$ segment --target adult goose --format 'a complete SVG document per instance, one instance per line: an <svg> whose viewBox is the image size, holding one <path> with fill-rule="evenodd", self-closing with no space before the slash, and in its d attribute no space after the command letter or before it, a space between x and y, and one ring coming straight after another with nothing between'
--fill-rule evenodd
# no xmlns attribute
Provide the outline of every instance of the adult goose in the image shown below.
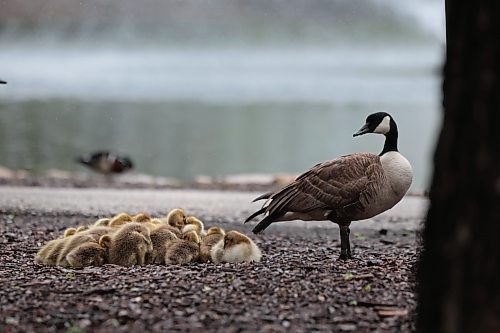
<svg viewBox="0 0 500 333"><path fill-rule="evenodd" d="M266 229L272 222L296 220L328 220L338 224L340 230L341 248L340 259L351 259L351 254L349 237L350 231L350 223L353 221L371 218L391 208L403 198L412 183L412 167L406 158L398 152L397 144L398 136L397 126L392 116L384 112L378 112L368 116L365 124L353 137L369 133L383 134L386 138L382 152L378 155L370 153L357 153L340 157L316 165L298 177L290 184L275 192L266 193L253 201L267 199L262 208L250 216L245 223L264 213L264 217L253 229L253 233L259 233Z"/></svg>
<svg viewBox="0 0 500 333"><path fill-rule="evenodd" d="M133 164L130 158L125 156L121 156L111 152L107 151L98 151L91 154L78 157L77 162L86 166L97 172L107 175L112 174L116 174L125 172L133 168Z"/></svg>

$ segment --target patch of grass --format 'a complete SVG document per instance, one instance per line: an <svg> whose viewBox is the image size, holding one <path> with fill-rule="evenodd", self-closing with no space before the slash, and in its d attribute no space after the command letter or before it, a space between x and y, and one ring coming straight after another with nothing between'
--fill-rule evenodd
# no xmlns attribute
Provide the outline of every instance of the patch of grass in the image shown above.
<svg viewBox="0 0 500 333"><path fill-rule="evenodd" d="M68 327L67 333L85 333L86 331L82 328L78 326L73 326L75 325Z"/></svg>
<svg viewBox="0 0 500 333"><path fill-rule="evenodd" d="M6 317L5 320L5 324L10 325L14 325L12 326L18 325L19 321L16 318L12 317Z"/></svg>
<svg viewBox="0 0 500 333"><path fill-rule="evenodd" d="M359 240L366 240L367 238L364 234L356 232L355 231L354 236L355 238Z"/></svg>

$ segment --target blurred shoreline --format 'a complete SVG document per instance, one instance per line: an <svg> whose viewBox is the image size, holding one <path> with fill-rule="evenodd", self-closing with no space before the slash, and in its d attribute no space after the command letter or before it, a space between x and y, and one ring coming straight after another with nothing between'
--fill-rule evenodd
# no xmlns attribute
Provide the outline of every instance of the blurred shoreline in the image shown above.
<svg viewBox="0 0 500 333"><path fill-rule="evenodd" d="M299 175L286 173L270 174L242 174L221 176L215 177L200 175L189 181L172 178L151 176L146 174L130 173L119 175L108 176L93 174L85 172L74 172L56 169L47 170L43 175L35 175L26 170L13 170L0 165L0 186L46 187L51 188L98 188L121 189L185 189L256 192L265 192L277 190L293 181ZM412 190L406 195L424 197L428 196L427 190L421 191Z"/></svg>

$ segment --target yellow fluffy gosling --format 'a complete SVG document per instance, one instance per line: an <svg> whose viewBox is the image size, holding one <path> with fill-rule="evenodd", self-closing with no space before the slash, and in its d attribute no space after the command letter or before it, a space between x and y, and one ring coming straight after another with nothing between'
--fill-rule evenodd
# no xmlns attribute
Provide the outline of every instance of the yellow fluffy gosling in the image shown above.
<svg viewBox="0 0 500 333"><path fill-rule="evenodd" d="M236 231L231 231L225 234L224 238L214 245L211 251L211 258L214 263L229 262L229 263L246 262L260 262L262 254L260 250L248 236Z"/></svg>
<svg viewBox="0 0 500 333"><path fill-rule="evenodd" d="M194 231L189 231L185 234L184 234L182 239L177 239L173 240L167 244L166 252L165 257L165 264L180 265L187 263L192 262L198 259L199 255L199 250L200 238L198 234Z"/></svg>
<svg viewBox="0 0 500 333"><path fill-rule="evenodd" d="M206 233L204 229L204 225L202 221L197 218L193 216L186 217L186 221L184 226L182 229L182 233L185 233L192 230L196 232L197 232L200 237L205 237Z"/></svg>
<svg viewBox="0 0 500 333"><path fill-rule="evenodd" d="M212 227L207 230L206 236L202 239L200 247L200 258L202 262L208 262L211 258L211 253L212 247L224 238L225 233L223 229L218 227Z"/></svg>
<svg viewBox="0 0 500 333"><path fill-rule="evenodd" d="M152 243L153 249L151 253L148 257L147 263L154 264L165 264L165 260L166 252L169 243L179 238L170 230L172 229L176 229L168 225L161 225L150 231L150 236Z"/></svg>
<svg viewBox="0 0 500 333"><path fill-rule="evenodd" d="M152 252L153 249L150 237L150 231L147 227L140 223L135 222L131 222L126 224L116 231L114 234L102 236L99 242L102 246L108 249L110 263L124 266L143 265L147 254Z"/></svg>
<svg viewBox="0 0 500 333"><path fill-rule="evenodd" d="M166 217L160 218L160 221L161 219L163 223L170 225L179 229L180 231L185 224L186 218L186 214L184 210L179 208L178 208L171 210Z"/></svg>

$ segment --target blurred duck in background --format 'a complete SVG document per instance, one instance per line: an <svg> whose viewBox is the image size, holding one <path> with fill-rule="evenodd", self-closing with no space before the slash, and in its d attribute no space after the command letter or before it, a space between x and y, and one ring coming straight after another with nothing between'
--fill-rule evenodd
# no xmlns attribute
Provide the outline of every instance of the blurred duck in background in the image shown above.
<svg viewBox="0 0 500 333"><path fill-rule="evenodd" d="M106 175L113 174L122 173L129 170L133 168L133 164L129 157L121 156L108 151L99 151L91 154L82 156L77 159L78 162L90 168L95 171Z"/></svg>

